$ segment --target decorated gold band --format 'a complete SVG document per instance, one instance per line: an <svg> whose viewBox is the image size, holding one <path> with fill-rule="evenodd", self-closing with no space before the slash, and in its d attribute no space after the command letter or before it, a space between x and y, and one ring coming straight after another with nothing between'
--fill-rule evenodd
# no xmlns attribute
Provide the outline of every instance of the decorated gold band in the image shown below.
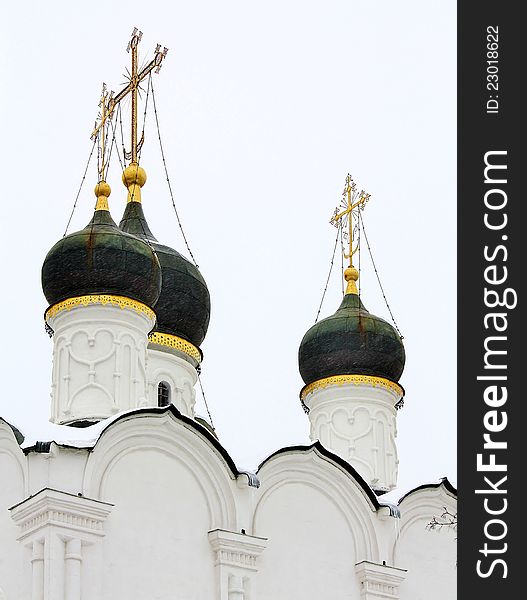
<svg viewBox="0 0 527 600"><path fill-rule="evenodd" d="M199 363L201 362L202 358L201 352L198 348L189 342L175 335L158 332L152 332L149 337L149 341L154 344L176 349L188 355Z"/></svg>
<svg viewBox="0 0 527 600"><path fill-rule="evenodd" d="M145 315L154 321L156 318L155 312L146 305L138 301L126 297L107 294L102 294L98 295L87 295L70 298L61 302L55 304L49 307L44 315L46 320L57 315L59 312L82 306L86 306L94 304L100 304L104 305L109 304L124 309L128 309Z"/></svg>
<svg viewBox="0 0 527 600"><path fill-rule="evenodd" d="M401 386L387 379L379 377L364 375L341 375L324 378L311 383L305 386L302 390L300 396L303 401L308 394L316 390L335 385L343 385L347 384L362 385L370 385L376 387L382 387L396 393L400 397L404 397L404 391Z"/></svg>

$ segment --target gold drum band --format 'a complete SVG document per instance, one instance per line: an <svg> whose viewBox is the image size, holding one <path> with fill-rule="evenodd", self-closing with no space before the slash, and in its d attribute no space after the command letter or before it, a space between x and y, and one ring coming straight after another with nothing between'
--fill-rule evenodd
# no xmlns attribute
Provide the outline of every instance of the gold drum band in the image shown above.
<svg viewBox="0 0 527 600"><path fill-rule="evenodd" d="M45 317L46 321L64 310L70 310L82 306L87 306L95 304L100 304L104 305L109 304L124 309L132 310L138 313L143 314L155 321L156 317L155 312L145 304L127 297L107 294L99 295L87 295L71 298L55 304L51 306L46 310Z"/></svg>
<svg viewBox="0 0 527 600"><path fill-rule="evenodd" d="M202 358L200 350L195 346L189 342L175 335L158 332L154 332L150 334L149 339L150 343L176 349L188 355L199 363L201 362Z"/></svg>
<svg viewBox="0 0 527 600"><path fill-rule="evenodd" d="M340 375L324 378L311 383L307 385L302 389L300 394L301 400L304 400L308 394L320 389L335 385L344 385L348 384L361 385L368 385L376 387L382 387L396 393L401 399L404 395L404 389L399 385L387 379L379 377L364 375L353 375Z"/></svg>

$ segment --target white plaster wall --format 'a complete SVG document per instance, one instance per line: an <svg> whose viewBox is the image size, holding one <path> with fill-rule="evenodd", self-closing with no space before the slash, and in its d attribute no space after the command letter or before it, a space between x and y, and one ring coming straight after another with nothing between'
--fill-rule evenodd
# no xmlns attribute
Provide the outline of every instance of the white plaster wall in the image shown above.
<svg viewBox="0 0 527 600"><path fill-rule="evenodd" d="M158 406L158 386L161 381L167 382L170 388L171 401L182 414L194 418L195 392L194 387L197 381L197 373L195 368L186 360L170 349L160 350L150 346L147 351L148 355L147 365L148 399L150 406Z"/></svg>
<svg viewBox="0 0 527 600"><path fill-rule="evenodd" d="M135 415L113 424L101 437L86 466L84 488L85 494L115 505L105 524L106 535L103 544L102 600L120 598L131 600L172 600L176 594L177 599L214 598L216 586L213 552L207 534L213 528L232 530L236 522L235 492L237 488L236 480L220 455L199 433L180 422L171 411L149 415ZM83 590L89 599L91 582L86 579Z"/></svg>
<svg viewBox="0 0 527 600"><path fill-rule="evenodd" d="M437 488L426 488L415 492L403 500L400 506L401 512L400 533L394 548L395 565L408 569L408 574L400 589L402 600L453 600L457 597L456 582L456 561L457 551L456 540L457 532L447 527L439 531L429 531L426 526L434 516L439 517L446 506L453 514L457 514L456 500L441 486Z"/></svg>
<svg viewBox="0 0 527 600"><path fill-rule="evenodd" d="M262 484L254 519L254 535L268 537L268 545L260 560L260 570L255 580L257 600L289 600L293 598L316 600L327 598L329 590L332 600L356 598L360 596L359 582L355 574L355 563L366 558L378 559L378 546L373 523L376 515L355 482L337 466L320 457L314 450L306 453L293 453L275 457L261 469Z"/></svg>
<svg viewBox="0 0 527 600"><path fill-rule="evenodd" d="M31 582L30 552L16 541L18 531L10 516L8 509L25 498L27 475L26 460L15 439L11 428L0 419L0 591L0 598L7 600L30 600Z"/></svg>
<svg viewBox="0 0 527 600"><path fill-rule="evenodd" d="M304 400L310 410L309 417L311 425L310 433L311 441L319 440L324 446L350 463L373 489L388 491L393 489L397 486L398 458L395 439L397 434L395 404L400 398L394 391L378 386L360 383L337 384L312 391Z"/></svg>
<svg viewBox="0 0 527 600"><path fill-rule="evenodd" d="M27 458L31 475L29 482L29 494L35 494L44 488L50 488L55 489L76 495L82 491L83 475L88 456L87 450L60 446L52 442L49 453L30 453ZM75 438L75 431L72 427L71 438Z"/></svg>
<svg viewBox="0 0 527 600"><path fill-rule="evenodd" d="M51 421L57 423L66 423L78 420L99 420L113 415L118 412L147 405L146 375L147 345L147 336L154 324L153 320L145 314L107 304L95 304L62 311L47 321L54 331L53 342L52 400Z"/></svg>
<svg viewBox="0 0 527 600"><path fill-rule="evenodd" d="M256 579L257 598L261 600L289 600L296 597L305 600L319 600L330 595L332 600L359 598L359 587L355 575L356 556L352 537L346 522L333 502L316 489L301 483L290 483L283 486L268 497L259 512L256 524L256 531L269 537L268 545L260 560L261 569Z"/></svg>
<svg viewBox="0 0 527 600"><path fill-rule="evenodd" d="M182 600L199 597L212 599L214 592L214 572L212 554L207 535L209 523L207 500L195 476L176 458L155 449L128 452L115 463L104 484L104 496L115 505L106 523L107 534L104 543L103 599L126 598L130 600L169 600L176 596ZM86 597L90 597L90 591L85 587Z"/></svg>
<svg viewBox="0 0 527 600"><path fill-rule="evenodd" d="M50 454L30 454L28 464L10 429L0 421L0 474L7 485L0 485L0 587L9 599L30 600L31 571L30 552L16 542L18 532L6 509L46 485L74 495L112 504L103 525L104 536L88 536L82 546L82 599L92 600L174 600L232 600L230 594L219 595L215 558L207 532L217 529L232 533L243 543L242 527L248 536L266 537L265 549L256 560L256 570L233 570L249 577L250 592L242 600L322 600L359 600L361 591L355 565L363 560L409 570L400 590L400 600L453 600L455 596L455 532L427 532L426 523L446 506L455 513L455 498L443 485L415 491L401 502L401 522L387 516L387 508L378 511L353 474L321 453L316 447L278 453L265 462L258 473L261 488L248 487L245 475L236 479L222 454L195 428L183 422L170 410L126 416L106 428L92 451L66 448L52 444ZM61 578L59 560L54 575ZM29 464L30 476L24 474Z"/></svg>

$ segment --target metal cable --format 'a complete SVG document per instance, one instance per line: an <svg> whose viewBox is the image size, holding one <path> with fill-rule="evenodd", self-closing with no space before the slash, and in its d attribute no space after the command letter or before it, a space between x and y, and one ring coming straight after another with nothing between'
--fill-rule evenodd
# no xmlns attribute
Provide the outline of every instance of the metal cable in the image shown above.
<svg viewBox="0 0 527 600"><path fill-rule="evenodd" d="M141 139L141 147L138 153L138 160L140 160L144 139L145 129L147 113L148 102L151 84L152 75L150 71L147 87L147 91L143 116L143 124L141 136L140 141Z"/></svg>
<svg viewBox="0 0 527 600"><path fill-rule="evenodd" d="M341 257L341 285L342 295L344 296L345 292L344 281L344 255L345 251L344 246L342 230L342 227L339 227L340 231L340 235Z"/></svg>
<svg viewBox="0 0 527 600"><path fill-rule="evenodd" d="M368 250L377 279L380 288L386 305L395 328L401 339L405 339L401 332L396 322L389 304L386 297L380 278L378 271L375 264L369 243L365 229L363 217L359 211L359 219L363 230L364 236Z"/></svg>
<svg viewBox="0 0 527 600"><path fill-rule="evenodd" d="M341 225L339 224L336 237L332 255L329 273L327 278L326 283L322 296L319 308L316 316L315 323L317 323L322 307L325 295L328 287L331 274L333 267L336 249L338 244L341 227Z"/></svg>
<svg viewBox="0 0 527 600"><path fill-rule="evenodd" d="M199 372L198 374L198 380L205 405L210 422L213 429L215 430L215 426L214 426L212 418L208 405L205 395L203 387L200 376Z"/></svg>
<svg viewBox="0 0 527 600"><path fill-rule="evenodd" d="M123 157L123 164L126 159L126 152L124 140L123 126L122 121L122 114L121 107L119 104L119 118L120 124L121 138ZM124 167L123 165L123 169L124 171Z"/></svg>
<svg viewBox="0 0 527 600"><path fill-rule="evenodd" d="M182 236L187 249L192 260L195 266L199 268L197 263L191 250L182 226L180 218L175 204L174 197L166 163L160 132L159 122L155 98L153 83L151 86L152 90L152 96L154 111L161 154L167 182L173 207Z"/></svg>
<svg viewBox="0 0 527 600"><path fill-rule="evenodd" d="M113 147L115 141L115 145L116 151L121 168L124 172L124 162L121 158L118 147L116 137L116 128L114 124L112 119L110 119L110 123L112 127L113 134L112 141L112 145L110 150L110 154L107 165L106 173L106 177L108 172L111 154L111 151ZM121 109L119 104L118 110L119 114ZM124 148L124 143L123 146Z"/></svg>
<svg viewBox="0 0 527 600"><path fill-rule="evenodd" d="M84 183L85 179L94 150L97 143L97 138L95 138L93 142L89 157L81 181L69 218L63 235L63 239L66 235L77 205L81 190Z"/></svg>

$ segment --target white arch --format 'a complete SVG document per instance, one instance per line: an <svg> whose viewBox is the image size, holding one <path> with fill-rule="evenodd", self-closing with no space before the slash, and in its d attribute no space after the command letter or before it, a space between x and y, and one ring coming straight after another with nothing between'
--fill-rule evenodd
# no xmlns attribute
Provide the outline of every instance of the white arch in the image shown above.
<svg viewBox="0 0 527 600"><path fill-rule="evenodd" d="M406 532L415 522L424 520L429 521L435 516L439 516L443 511L444 507L457 514L457 498L448 492L443 484L437 486L433 486L417 490L411 493L400 502L401 517L400 520L400 528L393 545L391 559L393 565L397 564L398 557L397 555L400 542Z"/></svg>
<svg viewBox="0 0 527 600"><path fill-rule="evenodd" d="M29 484L27 459L15 438L14 432L8 424L0 418L0 453L7 455L16 463L20 471L22 480L23 492L24 497L29 496Z"/></svg>
<svg viewBox="0 0 527 600"><path fill-rule="evenodd" d="M111 502L111 498L105 498L105 482L119 461L126 455L143 450L156 450L173 458L186 468L193 477L202 491L208 508L210 529L218 528L233 529L236 523L236 506L233 488L235 477L226 461L204 436L190 426L179 420L170 410L159 414L152 413L132 414L111 424L102 434L88 459L83 480L83 493L90 497Z"/></svg>
<svg viewBox="0 0 527 600"><path fill-rule="evenodd" d="M264 464L258 474L261 481L260 496L255 508L252 526L254 535L266 533L257 531L257 522L259 514L267 499L278 490L293 483L300 483L318 491L337 507L348 526L355 548L357 562L361 560L379 561L379 547L373 521L375 508L358 482L337 464L320 454L316 449L312 448L309 452L295 451L277 455Z"/></svg>

